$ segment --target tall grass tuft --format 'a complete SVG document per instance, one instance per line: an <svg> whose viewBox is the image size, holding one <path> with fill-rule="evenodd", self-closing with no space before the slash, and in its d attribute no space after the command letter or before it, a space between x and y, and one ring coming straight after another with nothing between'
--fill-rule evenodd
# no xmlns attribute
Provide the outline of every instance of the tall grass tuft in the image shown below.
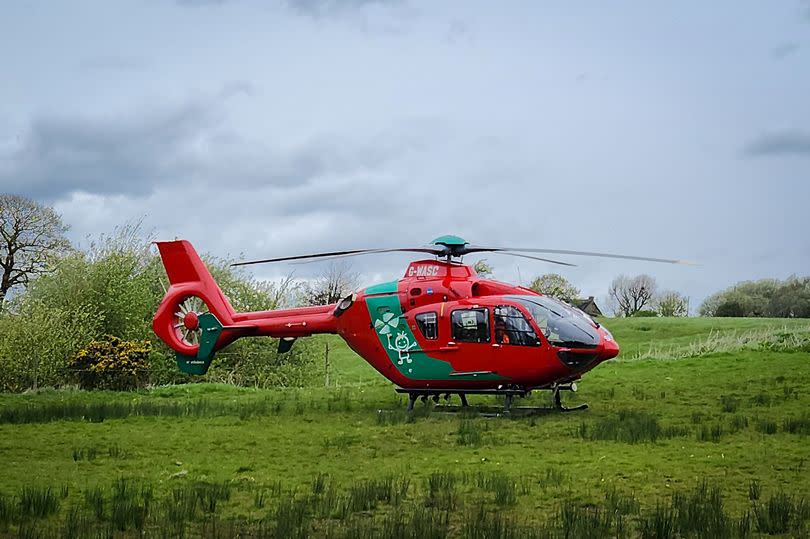
<svg viewBox="0 0 810 539"><path fill-rule="evenodd" d="M399 511L389 514L383 521L380 536L389 539L445 539L449 535L450 512L415 506L410 513Z"/></svg>
<svg viewBox="0 0 810 539"><path fill-rule="evenodd" d="M105 497L102 488L97 486L89 489L84 492L84 498L87 504L93 512L97 520L101 520L104 518L105 508Z"/></svg>
<svg viewBox="0 0 810 539"><path fill-rule="evenodd" d="M231 486L228 482L216 483L198 482L193 487L197 497L199 505L204 512L208 513L212 513L216 512L217 506L220 501L226 501L230 499L231 495Z"/></svg>
<svg viewBox="0 0 810 539"><path fill-rule="evenodd" d="M467 446L480 446L483 438L482 431L479 423L472 419L466 418L460 418L459 427L457 433L457 444Z"/></svg>
<svg viewBox="0 0 810 539"><path fill-rule="evenodd" d="M735 415L731 417L730 426L730 432L735 433L743 429L747 428L749 424L749 420L747 416L743 415Z"/></svg>
<svg viewBox="0 0 810 539"><path fill-rule="evenodd" d="M625 360L670 359L682 359L699 357L714 353L723 353L736 352L742 350L762 350L786 352L804 351L810 343L810 327L804 327L755 329L741 332L733 331L721 332L713 331L706 338L684 345L664 347L657 345L651 345L647 351L639 351Z"/></svg>
<svg viewBox="0 0 810 539"><path fill-rule="evenodd" d="M696 437L698 441L704 441L719 442L724 433L723 427L719 422L711 425L705 424L700 425L696 432Z"/></svg>
<svg viewBox="0 0 810 539"><path fill-rule="evenodd" d="M686 435L687 429L679 427L662 428L657 417L646 411L620 410L615 414L600 418L592 423L581 422L577 432L580 437L590 440L610 440L630 443L655 442L660 439Z"/></svg>
<svg viewBox="0 0 810 539"><path fill-rule="evenodd" d="M110 521L115 530L125 531L131 528L139 531L143 530L153 496L153 490L151 485L137 482L123 477L118 479L113 483L110 504Z"/></svg>
<svg viewBox="0 0 810 539"><path fill-rule="evenodd" d="M582 507L572 503L563 503L559 510L557 520L559 524L561 535L565 537L587 539L598 539L613 536L612 531L619 521L618 527L624 529L623 516L613 514L598 507Z"/></svg>
<svg viewBox="0 0 810 539"><path fill-rule="evenodd" d="M299 539L305 539L309 536L310 528L310 524L307 512L307 501L293 498L282 499L275 512L274 517L275 522L274 537L280 538Z"/></svg>
<svg viewBox="0 0 810 539"><path fill-rule="evenodd" d="M319 495L323 493L327 485L328 475L323 473L319 473L312 481L312 494Z"/></svg>
<svg viewBox="0 0 810 539"><path fill-rule="evenodd" d="M397 505L406 497L409 486L409 479L405 478L395 479L392 475L381 479L373 479L356 482L349 486L348 498L346 504L349 512L365 511L376 508L379 503L385 503Z"/></svg>
<svg viewBox="0 0 810 539"><path fill-rule="evenodd" d="M444 510L451 510L455 509L457 502L457 491L456 489L458 477L454 474L449 472L435 472L427 477L427 493L424 502L425 507L432 507Z"/></svg>
<svg viewBox="0 0 810 539"><path fill-rule="evenodd" d="M472 511L467 514L464 520L461 536L470 539L503 539L515 537L515 526L511 519L500 513L494 513L487 511L483 505L479 505Z"/></svg>
<svg viewBox="0 0 810 539"><path fill-rule="evenodd" d="M735 397L727 395L721 395L720 399L722 407L722 411L726 413L731 413L736 412L739 407L740 401Z"/></svg>
<svg viewBox="0 0 810 539"><path fill-rule="evenodd" d="M762 419L757 422L756 427L757 431L767 435L772 435L777 433L778 427L776 422L772 420Z"/></svg>
<svg viewBox="0 0 810 539"><path fill-rule="evenodd" d="M78 539L92 536L91 533L93 529L93 523L86 513L80 510L81 509L73 505L67 513L60 535L62 539Z"/></svg>
<svg viewBox="0 0 810 539"><path fill-rule="evenodd" d="M565 481L566 477L563 471L554 467L550 467L545 470L545 474L539 479L538 483L541 488L554 487L562 485Z"/></svg>
<svg viewBox="0 0 810 539"><path fill-rule="evenodd" d="M0 531L6 531L12 522L14 515L13 503L11 499L0 493Z"/></svg>
<svg viewBox="0 0 810 539"><path fill-rule="evenodd" d="M23 486L20 490L18 497L21 516L30 517L43 518L48 516L57 512L59 508L59 501L57 497L50 487Z"/></svg>
<svg viewBox="0 0 810 539"><path fill-rule="evenodd" d="M640 504L634 495L626 495L620 492L613 486L610 486L605 493L605 502L606 508L610 513L620 515L626 515L637 514L640 509Z"/></svg>
<svg viewBox="0 0 810 539"><path fill-rule="evenodd" d="M797 418L786 418L783 422L783 431L793 434L810 435L810 416L806 413Z"/></svg>
<svg viewBox="0 0 810 539"><path fill-rule="evenodd" d="M493 472L488 474L480 473L476 478L476 486L494 494L494 500L496 505L501 506L511 506L517 504L517 492L518 484L512 477L502 472Z"/></svg>
<svg viewBox="0 0 810 539"><path fill-rule="evenodd" d="M76 420L94 422L102 422L108 419L123 419L131 416L162 417L202 417L235 416L241 419L277 415L285 409L277 397L246 402L225 402L208 399L199 399L187 401L176 401L84 402L76 400L32 404L28 403L3 407L0 411L0 424L40 423L64 420Z"/></svg>
<svg viewBox="0 0 810 539"><path fill-rule="evenodd" d="M697 485L693 491L684 493L678 492L673 495L672 502L672 507L675 518L675 525L678 532L682 537L701 536L718 538L727 537L731 534L730 521L726 514L720 489L716 486L710 486L703 481Z"/></svg>
<svg viewBox="0 0 810 539"><path fill-rule="evenodd" d="M674 514L671 508L665 504L659 502L650 512L643 512L639 518L638 527L639 537L642 539L670 539L675 537L675 519Z"/></svg>
<svg viewBox="0 0 810 539"><path fill-rule="evenodd" d="M761 488L759 482L756 480L752 480L749 484L749 498L751 501L755 501L759 500L761 492Z"/></svg>
<svg viewBox="0 0 810 539"><path fill-rule="evenodd" d="M168 521L178 524L178 527L187 521L194 519L197 512L198 502L198 497L197 493L192 485L183 485L185 486L173 488L169 497L163 500L163 514Z"/></svg>
<svg viewBox="0 0 810 539"><path fill-rule="evenodd" d="M810 519L810 505L803 499L796 500L780 490L771 496L764 504L753 502L753 509L754 521L759 532L771 535L784 534L792 530L799 532L804 531L806 521Z"/></svg>

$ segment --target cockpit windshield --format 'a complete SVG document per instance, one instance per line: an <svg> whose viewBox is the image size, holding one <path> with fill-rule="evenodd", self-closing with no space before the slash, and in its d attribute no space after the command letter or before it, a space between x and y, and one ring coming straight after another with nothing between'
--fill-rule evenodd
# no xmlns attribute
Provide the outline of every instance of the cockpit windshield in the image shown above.
<svg viewBox="0 0 810 539"><path fill-rule="evenodd" d="M594 348L599 344L600 338L594 322L583 312L566 304L546 296L517 295L508 297L524 306L534 319L542 332L552 345L574 348Z"/></svg>

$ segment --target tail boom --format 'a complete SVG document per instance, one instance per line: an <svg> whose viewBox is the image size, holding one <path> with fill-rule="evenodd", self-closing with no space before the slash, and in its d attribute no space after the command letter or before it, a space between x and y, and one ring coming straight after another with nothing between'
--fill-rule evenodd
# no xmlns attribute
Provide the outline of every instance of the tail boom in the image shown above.
<svg viewBox="0 0 810 539"><path fill-rule="evenodd" d="M177 353L178 363L182 371L194 374L205 374L216 351L244 336L265 336L290 339L321 333L337 333L337 319L334 314L335 305L308 307L271 311L237 313L233 308L190 243L183 240L156 243L169 279L170 285L153 319L153 330L158 337ZM189 307L190 303L197 304L196 308Z"/></svg>

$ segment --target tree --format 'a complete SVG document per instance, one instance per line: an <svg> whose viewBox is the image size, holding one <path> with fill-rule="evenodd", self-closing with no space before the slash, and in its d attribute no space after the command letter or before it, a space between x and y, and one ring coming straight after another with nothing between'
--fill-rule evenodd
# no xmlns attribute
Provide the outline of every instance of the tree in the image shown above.
<svg viewBox="0 0 810 539"><path fill-rule="evenodd" d="M773 279L765 279L741 282L731 287L716 293L706 298L700 307L699 311L702 316L747 317L810 317L810 277L800 277L792 276L784 281Z"/></svg>
<svg viewBox="0 0 810 539"><path fill-rule="evenodd" d="M661 317L683 317L688 316L688 298L676 291L668 291L661 294L656 301L656 310Z"/></svg>
<svg viewBox="0 0 810 539"><path fill-rule="evenodd" d="M55 255L61 254L69 250L70 245L64 234L68 228L62 221L60 215L51 208L24 197L10 194L1 194L0 199L0 269L3 273L0 277L0 306L14 286L27 286L32 277L46 272L49 260Z"/></svg>
<svg viewBox="0 0 810 539"><path fill-rule="evenodd" d="M481 259L476 262L473 267L476 272L480 277L487 278L493 277L494 267L487 263L486 259Z"/></svg>
<svg viewBox="0 0 810 539"><path fill-rule="evenodd" d="M614 314L625 316L631 316L651 303L656 294L657 284L654 278L646 274L642 274L631 278L624 275L617 276L612 282L608 291L608 295L614 309Z"/></svg>
<svg viewBox="0 0 810 539"><path fill-rule="evenodd" d="M342 298L352 292L358 287L359 275L351 269L351 265L345 262L332 262L316 280L302 285L300 295L302 303L309 305L326 305L338 302Z"/></svg>
<svg viewBox="0 0 810 539"><path fill-rule="evenodd" d="M539 293L553 297L570 303L580 296L580 290L569 282L565 277L555 273L551 273L536 277L528 287Z"/></svg>

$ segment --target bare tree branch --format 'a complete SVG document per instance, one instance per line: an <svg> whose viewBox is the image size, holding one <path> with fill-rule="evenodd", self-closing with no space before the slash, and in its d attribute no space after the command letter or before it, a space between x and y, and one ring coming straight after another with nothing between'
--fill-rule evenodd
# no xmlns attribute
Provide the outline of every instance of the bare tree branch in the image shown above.
<svg viewBox="0 0 810 539"><path fill-rule="evenodd" d="M53 256L61 254L70 249L70 245L64 234L68 228L62 221L60 215L51 208L24 197L10 194L0 194L0 263L0 306L10 290L16 286L27 286L33 276L39 275L47 271L48 263Z"/></svg>
<svg viewBox="0 0 810 539"><path fill-rule="evenodd" d="M608 290L608 294L614 309L614 314L625 316L631 316L640 311L646 306L650 304L655 296L657 288L657 284L654 278L646 274L642 274L631 278L624 275L620 275L613 280Z"/></svg>
<svg viewBox="0 0 810 539"><path fill-rule="evenodd" d="M308 305L326 305L335 303L356 289L358 285L359 275L353 271L349 263L343 262L332 262L320 277L311 283L303 284L301 291L301 301Z"/></svg>

